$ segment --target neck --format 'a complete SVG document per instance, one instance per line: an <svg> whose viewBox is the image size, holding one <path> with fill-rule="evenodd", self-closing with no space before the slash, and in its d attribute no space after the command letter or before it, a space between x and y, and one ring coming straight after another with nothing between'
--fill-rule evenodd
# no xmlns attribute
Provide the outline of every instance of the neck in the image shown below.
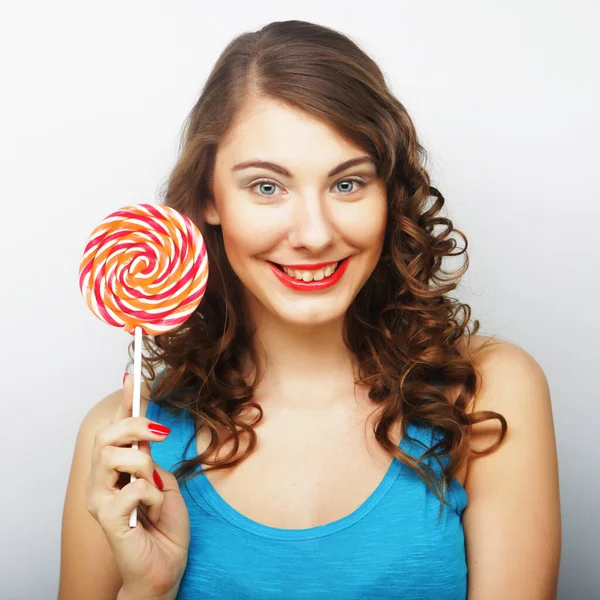
<svg viewBox="0 0 600 600"><path fill-rule="evenodd" d="M343 342L343 320L328 323L318 327L300 328L276 321L263 314L260 325L254 331L254 343L259 359L258 371L263 375L257 385L255 396L264 408L271 410L316 410L355 407L358 399L364 396L354 384L356 373L356 359Z"/></svg>

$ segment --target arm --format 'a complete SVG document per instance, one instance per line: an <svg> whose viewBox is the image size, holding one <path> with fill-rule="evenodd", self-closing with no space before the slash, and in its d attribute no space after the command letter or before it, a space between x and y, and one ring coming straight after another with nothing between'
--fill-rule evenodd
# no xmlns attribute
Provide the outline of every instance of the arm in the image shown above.
<svg viewBox="0 0 600 600"><path fill-rule="evenodd" d="M482 388L475 401L474 411L489 410L500 412L505 418L509 427L504 440L499 448L487 456L470 458L465 486L469 500L463 515L468 567L468 600L552 600L556 599L561 545L561 525L557 455L549 388L545 375L538 363L525 350L506 342L501 342L484 349L476 359L483 379ZM473 426L472 448L481 452L497 440L501 427L497 419Z"/></svg>
<svg viewBox="0 0 600 600"><path fill-rule="evenodd" d="M105 535L100 525L87 510L85 486L91 463L91 453L95 436L97 430L109 424L122 400L122 389L119 389L93 406L81 423L76 441L66 493L62 519L60 576L58 600L116 600L121 589L122 579ZM146 403L143 387L140 414L145 415Z"/></svg>

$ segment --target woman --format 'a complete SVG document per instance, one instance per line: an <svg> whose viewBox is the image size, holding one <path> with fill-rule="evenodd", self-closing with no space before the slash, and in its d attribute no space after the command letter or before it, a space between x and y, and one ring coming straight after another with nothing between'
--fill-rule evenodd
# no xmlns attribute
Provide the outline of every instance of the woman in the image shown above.
<svg viewBox="0 0 600 600"><path fill-rule="evenodd" d="M449 297L469 262L451 278L442 268L442 258L466 252L466 239L440 211L445 203L422 164L425 155L405 108L391 93L378 66L345 36L324 27L300 21L277 22L233 40L219 58L190 116L181 154L168 183L164 202L195 220L207 243L210 265L208 289L198 311L180 329L156 338L145 359L146 383L141 418L131 418L132 381L96 405L83 421L77 441L64 511L60 598L139 600L174 598L323 598L554 599L560 552L560 517L556 452L548 384L539 364L518 346L477 335L479 320L469 331L470 307ZM465 249L453 254L452 230L464 237ZM129 529L129 514L139 504L139 526ZM147 426L158 423L168 428L159 434Z"/></svg>

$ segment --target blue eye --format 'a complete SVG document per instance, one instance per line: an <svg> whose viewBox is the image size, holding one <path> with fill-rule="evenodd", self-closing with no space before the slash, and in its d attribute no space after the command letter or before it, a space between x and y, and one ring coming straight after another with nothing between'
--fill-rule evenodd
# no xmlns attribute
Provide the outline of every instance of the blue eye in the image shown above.
<svg viewBox="0 0 600 600"><path fill-rule="evenodd" d="M344 183L350 182L354 184L358 183L359 184L363 183L361 181L354 178L350 178L350 179L341 180L341 181L336 183L335 185L338 185ZM345 190L350 193L351 193L355 191L354 187L353 185L352 190Z"/></svg>
<svg viewBox="0 0 600 600"><path fill-rule="evenodd" d="M274 187L272 188L278 187L277 185L269 181L260 181L251 187L253 187L253 188L260 185L264 185ZM269 196L274 194L267 193L266 195ZM262 195L264 194L259 194Z"/></svg>
<svg viewBox="0 0 600 600"><path fill-rule="evenodd" d="M262 185L271 186L271 188L278 188L279 186L271 180L259 180L250 186L250 189L254 190L258 186ZM354 184L358 184L359 187L365 185L364 181L358 178L347 178L339 181L334 184L336 186L342 183L351 182ZM344 195L349 195L357 191L352 185L352 189L341 193ZM267 197L275 195L274 190L273 193L258 193L258 195Z"/></svg>

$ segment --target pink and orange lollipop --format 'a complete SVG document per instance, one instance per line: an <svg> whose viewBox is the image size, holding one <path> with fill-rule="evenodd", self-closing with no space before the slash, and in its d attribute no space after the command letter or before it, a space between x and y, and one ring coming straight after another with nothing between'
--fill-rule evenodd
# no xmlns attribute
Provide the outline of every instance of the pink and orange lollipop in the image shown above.
<svg viewBox="0 0 600 600"><path fill-rule="evenodd" d="M150 204L140 204L121 208L107 216L92 233L85 248L79 271L79 286L88 306L97 317L111 325L124 328L126 332L134 334L135 327L140 327L145 335L157 335L178 327L194 312L204 295L208 274L208 263L206 249L202 236L191 220L170 207Z"/></svg>
<svg viewBox="0 0 600 600"><path fill-rule="evenodd" d="M191 220L174 209L163 205L139 204L124 207L107 216L93 231L85 248L79 270L79 287L88 306L98 318L111 325L122 328L134 336L134 383L132 416L137 417L140 413L142 335L158 335L174 329L186 321L200 304L206 290L208 275L208 261L206 247L200 232ZM130 517L130 526L135 527L137 520L137 508ZM135 441L132 447L137 449L139 445ZM131 482L137 478L132 474Z"/></svg>

